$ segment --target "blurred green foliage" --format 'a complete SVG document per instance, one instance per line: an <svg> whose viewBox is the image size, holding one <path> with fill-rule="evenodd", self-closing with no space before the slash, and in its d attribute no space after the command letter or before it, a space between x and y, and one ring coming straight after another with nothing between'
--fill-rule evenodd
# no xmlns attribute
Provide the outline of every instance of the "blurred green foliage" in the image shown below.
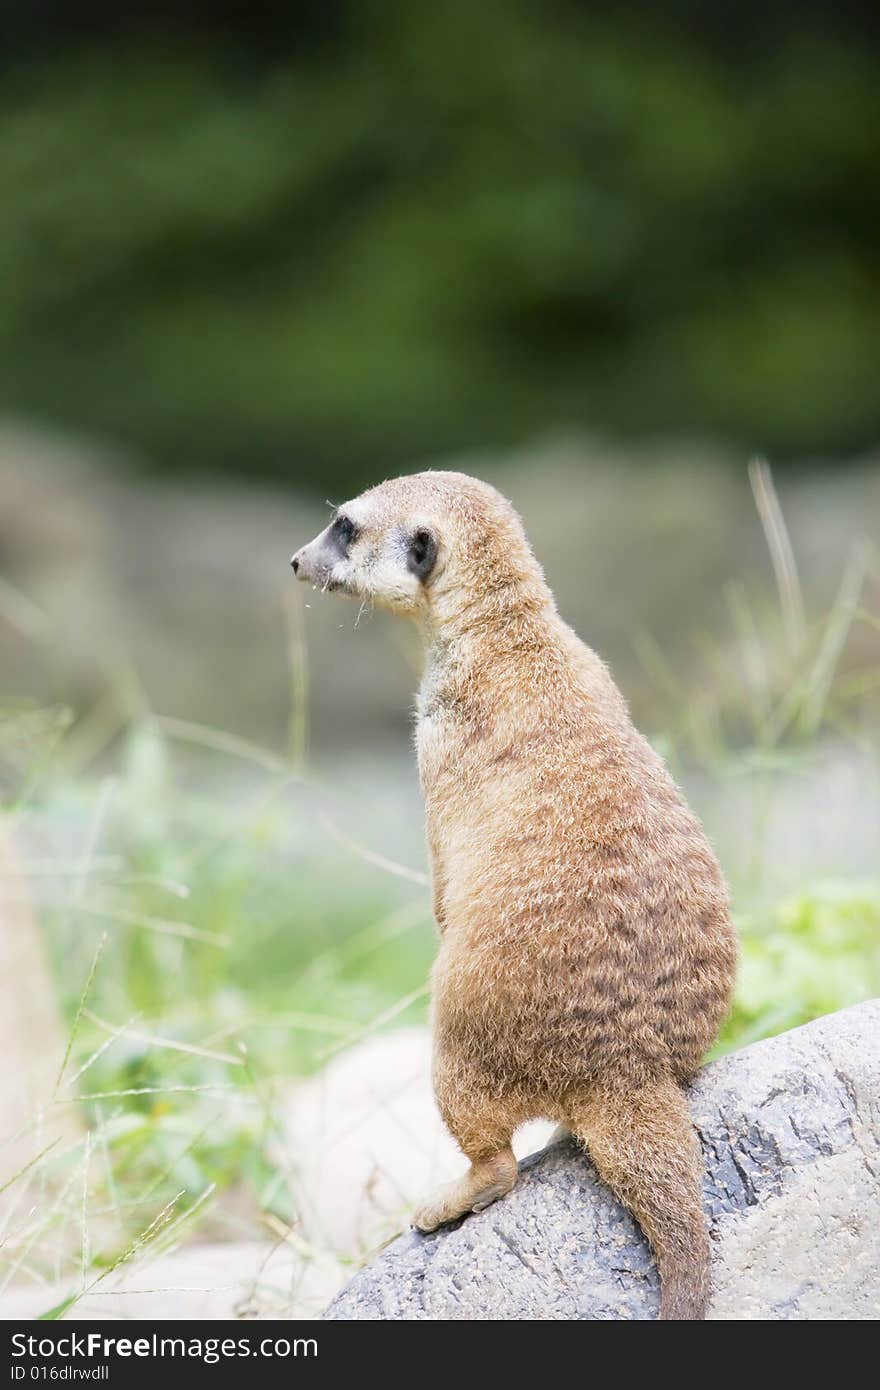
<svg viewBox="0 0 880 1390"><path fill-rule="evenodd" d="M816 882L798 894L740 918L741 957L735 1002L715 1052L724 1052L880 994L880 883L845 880L837 882Z"/></svg>
<svg viewBox="0 0 880 1390"><path fill-rule="evenodd" d="M640 8L592 13L571 4L453 2L435 7L372 3L353 6L330 37L256 54L221 32L101 36L7 65L0 102L0 294L1 408L115 436L171 467L229 467L288 475L317 488L354 486L367 475L437 449L510 442L539 431L579 428L717 430L781 455L857 449L877 437L880 419L875 367L880 357L880 89L871 52L850 36L824 37L797 13L770 49L725 53Z"/></svg>

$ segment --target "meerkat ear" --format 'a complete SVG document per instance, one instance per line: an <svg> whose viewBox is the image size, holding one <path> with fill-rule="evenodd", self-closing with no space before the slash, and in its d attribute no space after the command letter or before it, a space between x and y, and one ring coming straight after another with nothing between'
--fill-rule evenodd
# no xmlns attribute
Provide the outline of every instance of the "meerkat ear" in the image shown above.
<svg viewBox="0 0 880 1390"><path fill-rule="evenodd" d="M438 545L437 540L433 532L426 528L418 528L410 538L407 553L407 567L419 580L424 581L430 574L435 564L438 551Z"/></svg>

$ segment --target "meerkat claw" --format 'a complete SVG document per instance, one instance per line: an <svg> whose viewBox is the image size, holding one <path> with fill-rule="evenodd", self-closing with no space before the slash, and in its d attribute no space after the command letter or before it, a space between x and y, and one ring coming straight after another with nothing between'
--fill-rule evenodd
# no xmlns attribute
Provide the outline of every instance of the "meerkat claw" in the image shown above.
<svg viewBox="0 0 880 1390"><path fill-rule="evenodd" d="M472 1209L468 1204L441 1195L434 1200L425 1204L417 1210L413 1217L412 1224L414 1228L425 1234L430 1233L467 1215Z"/></svg>
<svg viewBox="0 0 880 1390"><path fill-rule="evenodd" d="M441 1189L434 1198L418 1208L413 1218L413 1225L422 1232L427 1233L472 1213L480 1213L510 1191L515 1181L517 1170L513 1153L493 1158L488 1169L481 1167Z"/></svg>

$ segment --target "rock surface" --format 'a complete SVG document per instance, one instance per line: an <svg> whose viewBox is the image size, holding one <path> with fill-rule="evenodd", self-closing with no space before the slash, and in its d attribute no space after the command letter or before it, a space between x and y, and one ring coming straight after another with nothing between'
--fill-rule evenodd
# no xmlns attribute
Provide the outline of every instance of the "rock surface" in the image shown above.
<svg viewBox="0 0 880 1390"><path fill-rule="evenodd" d="M880 1314L880 999L859 1005L736 1053L705 1068L692 1089L691 1108L706 1158L705 1199L713 1236L713 1297L709 1317L720 1319L870 1320ZM505 1200L443 1233L403 1236L349 1282L324 1315L331 1319L649 1319L656 1316L659 1294L657 1274L646 1243L634 1222L595 1176L586 1157L566 1141L522 1162L520 1183Z"/></svg>

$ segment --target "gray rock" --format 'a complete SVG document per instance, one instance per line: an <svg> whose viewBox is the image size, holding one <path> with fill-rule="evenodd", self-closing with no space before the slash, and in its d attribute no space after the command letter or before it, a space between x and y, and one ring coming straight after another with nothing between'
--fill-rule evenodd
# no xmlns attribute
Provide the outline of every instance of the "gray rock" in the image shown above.
<svg viewBox="0 0 880 1390"><path fill-rule="evenodd" d="M704 1069L692 1089L691 1108L706 1157L705 1198L713 1235L713 1297L709 1317L723 1319L875 1319L880 1313L880 999L840 1012L717 1061ZM649 1319L657 1316L659 1280L646 1242L632 1219L595 1176L587 1158L568 1141L523 1160L519 1184L506 1199L448 1230L428 1236L407 1233L352 1279L325 1312L328 1319Z"/></svg>

